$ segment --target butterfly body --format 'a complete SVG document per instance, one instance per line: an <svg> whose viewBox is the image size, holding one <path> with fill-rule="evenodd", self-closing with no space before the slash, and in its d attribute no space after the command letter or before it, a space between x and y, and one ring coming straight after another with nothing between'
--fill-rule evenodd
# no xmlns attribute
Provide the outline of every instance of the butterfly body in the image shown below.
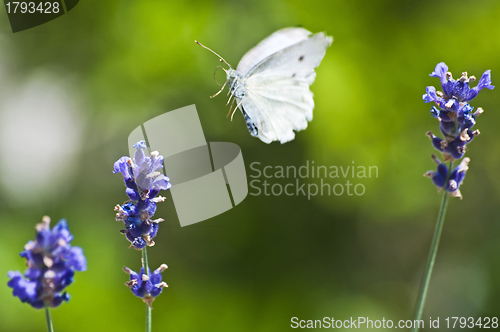
<svg viewBox="0 0 500 332"><path fill-rule="evenodd" d="M227 83L229 87L229 90L233 97L237 98L238 99L242 99L245 95L246 90L245 87L245 80L242 76L238 74L236 70L235 70L231 68L227 71Z"/></svg>

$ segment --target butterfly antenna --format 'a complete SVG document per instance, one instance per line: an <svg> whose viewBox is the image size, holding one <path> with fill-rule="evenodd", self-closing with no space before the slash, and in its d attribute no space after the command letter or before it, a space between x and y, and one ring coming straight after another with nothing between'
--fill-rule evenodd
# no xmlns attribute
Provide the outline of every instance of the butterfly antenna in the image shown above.
<svg viewBox="0 0 500 332"><path fill-rule="evenodd" d="M216 83L217 84L220 86L221 86L221 84L217 82L216 77L216 73L219 68L223 70L226 74L227 76L227 70L221 66L217 66L214 71L214 75L213 76L214 80Z"/></svg>
<svg viewBox="0 0 500 332"><path fill-rule="evenodd" d="M214 72L214 81L215 81L217 85L221 86L221 84L217 82L216 77L217 76L215 76L218 69L221 68L226 74L227 76L227 70L221 66L217 66ZM220 90L215 94L209 97L212 98L213 98L220 94L224 89L227 83L227 80L222 86Z"/></svg>
<svg viewBox="0 0 500 332"><path fill-rule="evenodd" d="M195 40L195 43L204 48L208 50L214 54L218 57L219 57L220 61L224 63L229 66L230 69L232 67L227 63L225 59L224 59L218 54L209 48L207 47Z"/></svg>

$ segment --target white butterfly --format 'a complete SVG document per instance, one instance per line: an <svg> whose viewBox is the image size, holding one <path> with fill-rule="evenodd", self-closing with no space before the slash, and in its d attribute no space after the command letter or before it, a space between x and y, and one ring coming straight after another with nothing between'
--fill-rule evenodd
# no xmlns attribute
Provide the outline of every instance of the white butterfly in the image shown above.
<svg viewBox="0 0 500 332"><path fill-rule="evenodd" d="M314 34L302 28L286 28L275 32L245 54L235 70L221 57L213 51L197 42L201 46L209 50L218 56L222 62L229 66L228 70L221 68L226 72L227 80L220 90L214 97L223 91L227 83L231 94L228 103L233 96L237 102L237 106L242 112L251 135L259 138L266 143L278 140L283 143L293 140L295 136L294 130L299 131L307 127L308 121L312 121L312 112L314 107L313 94L308 88L314 81L316 74L314 70L320 63L332 41L332 37L319 33Z"/></svg>

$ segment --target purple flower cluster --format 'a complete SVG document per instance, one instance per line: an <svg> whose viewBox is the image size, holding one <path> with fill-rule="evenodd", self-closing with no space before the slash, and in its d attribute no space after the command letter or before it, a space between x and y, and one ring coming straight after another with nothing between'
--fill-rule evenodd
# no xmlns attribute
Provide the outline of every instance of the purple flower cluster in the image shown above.
<svg viewBox="0 0 500 332"><path fill-rule="evenodd" d="M123 268L125 272L130 275L130 280L126 284L132 291L136 296L141 298L150 307L156 296L157 296L161 293L163 288L169 286L164 282L162 281L162 277L161 273L168 268L166 264L162 264L162 265L152 273L148 268L148 274L145 274L145 269L141 267L140 274L139 274L126 267Z"/></svg>
<svg viewBox="0 0 500 332"><path fill-rule="evenodd" d="M117 221L123 221L126 229L121 231L131 243L131 246L139 250L147 246L154 246L153 238L157 235L159 222L164 221L161 219L151 220L156 210L156 203L164 201L164 197L158 196L160 190L167 190L172 186L168 177L157 171L163 167L163 157L156 151L152 152L149 157L145 155L143 150L147 148L145 141L140 141L134 145L136 152L132 159L128 157L123 157L114 163L114 173L122 173L126 187L126 193L130 199L122 204L115 207Z"/></svg>
<svg viewBox="0 0 500 332"><path fill-rule="evenodd" d="M432 86L427 87L423 99L426 103L434 101L437 106L432 106L431 115L440 121L440 130L444 138L437 137L430 131L426 134L431 140L434 148L441 152L444 161L452 161L462 158L466 151L466 146L475 136L479 135L479 130L471 130L476 122L476 117L483 113L483 109L478 107L476 111L467 103L475 98L482 89L486 88L491 90L495 87L491 83L490 69L484 72L476 87L470 88L470 82L476 81L474 76L468 77L465 71L458 80L454 80L445 63L440 62L430 76L440 78L443 91L438 91ZM431 178L438 188L447 190L454 197L462 197L459 189L468 168L469 158L465 158L452 172L433 155L434 160L438 165L437 172L429 171L423 175Z"/></svg>
<svg viewBox="0 0 500 332"><path fill-rule="evenodd" d="M50 230L50 218L45 216L40 224L36 226L37 233L35 241L29 241L25 246L24 251L20 253L20 256L26 258L28 268L23 275L18 271L9 271L8 276L10 279L8 283L9 287L13 288L13 295L18 297L22 302L26 302L36 309L40 309L46 306L51 307L57 307L64 301L68 302L69 296L66 292L61 293L65 288L73 282L74 271L86 271L86 259L80 247L72 247L70 244L73 238L69 231L65 219L60 221Z"/></svg>

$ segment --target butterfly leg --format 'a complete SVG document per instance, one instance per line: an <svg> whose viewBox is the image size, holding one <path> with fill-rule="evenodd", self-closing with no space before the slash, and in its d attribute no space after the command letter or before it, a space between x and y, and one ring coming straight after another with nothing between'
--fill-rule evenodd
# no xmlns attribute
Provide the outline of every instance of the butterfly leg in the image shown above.
<svg viewBox="0 0 500 332"><path fill-rule="evenodd" d="M234 114L238 108L240 108L241 103L242 105L243 100L242 98L242 101L239 103L238 103L231 116L231 122L233 119Z"/></svg>
<svg viewBox="0 0 500 332"><path fill-rule="evenodd" d="M227 83L227 80L226 83L223 84L221 89L215 94L209 97L212 98L213 98L220 94L224 89Z"/></svg>
<svg viewBox="0 0 500 332"><path fill-rule="evenodd" d="M233 103L232 101L228 114L227 113L226 117L230 117L229 116L231 113L232 108L236 99L233 99Z"/></svg>
<svg viewBox="0 0 500 332"><path fill-rule="evenodd" d="M229 104L233 96L233 95L232 93L228 100L226 104L226 106Z"/></svg>

